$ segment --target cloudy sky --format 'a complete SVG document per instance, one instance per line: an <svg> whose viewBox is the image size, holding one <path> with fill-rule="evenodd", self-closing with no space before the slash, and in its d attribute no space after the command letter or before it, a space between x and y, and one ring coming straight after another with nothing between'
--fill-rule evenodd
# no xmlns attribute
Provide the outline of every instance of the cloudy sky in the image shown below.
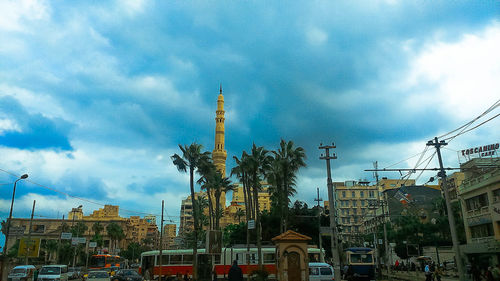
<svg viewBox="0 0 500 281"><path fill-rule="evenodd" d="M392 167L413 168L420 157L408 158L423 151L428 140L452 130L477 117L500 99L500 1L123 1L0 1L0 220L8 216L13 183L17 176L28 172L29 178L18 185L14 217L28 217L33 199L37 200L36 216L59 217L81 204L86 215L103 204L120 204L122 216L161 212L161 199L165 200L167 213L172 221L178 222L180 200L188 194L188 176L177 171L169 157L179 151L177 145L198 142L211 151L214 145L214 120L219 84L223 86L226 103L226 141L228 171L233 165L232 157L250 149L252 143L274 150L282 137L306 149L308 167L300 171L296 198L312 204L317 186L326 200L325 162L319 159L319 143L336 142L338 159L332 163L334 181L373 179L373 174L362 170L372 168L372 161L378 161L381 168L406 160ZM457 167L463 160L455 152L468 147L499 142L498 118L452 140L443 153L446 167ZM470 127L500 113L498 107ZM433 151L429 149L421 160L422 168ZM433 173L418 177L418 182L425 182ZM380 176L400 177L399 173L386 173ZM433 158L428 167L435 167L438 163Z"/></svg>

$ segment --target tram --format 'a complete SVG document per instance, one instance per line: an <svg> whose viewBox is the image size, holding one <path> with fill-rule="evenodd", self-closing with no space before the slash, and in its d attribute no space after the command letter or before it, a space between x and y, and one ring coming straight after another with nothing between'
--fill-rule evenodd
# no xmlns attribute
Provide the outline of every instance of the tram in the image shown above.
<svg viewBox="0 0 500 281"><path fill-rule="evenodd" d="M218 278L222 279L227 276L234 260L236 260L243 273L245 278L254 271L258 269L257 248L253 247L248 251L246 247L235 247L233 248L222 248L221 254L206 254L205 249L198 249L198 273L204 272L210 274L215 271ZM193 272L193 256L192 249L181 249L177 250L162 250L161 273L159 264L160 262L158 250L143 252L141 255L141 262L139 272L144 275L147 269L149 271L149 276L154 279L159 277L160 273L167 281L169 277L174 277L178 274L192 276ZM264 269L268 272L270 279L276 279L276 249L274 246L270 247L263 246L262 249L262 260ZM308 248L309 261L319 261L320 251L318 248Z"/></svg>
<svg viewBox="0 0 500 281"><path fill-rule="evenodd" d="M344 249L346 256L346 263L348 266L347 275L347 280L375 280L375 269L374 250L370 248L356 247Z"/></svg>

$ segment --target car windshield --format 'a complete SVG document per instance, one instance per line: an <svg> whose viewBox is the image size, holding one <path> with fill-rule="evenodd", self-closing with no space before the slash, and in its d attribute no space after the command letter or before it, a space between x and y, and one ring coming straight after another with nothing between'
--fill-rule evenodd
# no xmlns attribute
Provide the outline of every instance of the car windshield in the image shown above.
<svg viewBox="0 0 500 281"><path fill-rule="evenodd" d="M93 278L108 278L109 276L107 272L102 271L100 272L91 272L88 274L88 278L90 279Z"/></svg>
<svg viewBox="0 0 500 281"><path fill-rule="evenodd" d="M57 275L61 273L61 268L59 267L42 267L39 274L42 275Z"/></svg>
<svg viewBox="0 0 500 281"><path fill-rule="evenodd" d="M121 273L121 275L132 276L136 276L139 274L136 271L132 270L123 270Z"/></svg>
<svg viewBox="0 0 500 281"><path fill-rule="evenodd" d="M354 263L371 263L372 261L372 255L370 254L351 254L351 262Z"/></svg>
<svg viewBox="0 0 500 281"><path fill-rule="evenodd" d="M23 268L15 268L17 269L13 269L11 272L11 274L14 274L25 273L25 269Z"/></svg>
<svg viewBox="0 0 500 281"><path fill-rule="evenodd" d="M321 267L320 270L320 274L323 275L333 275L331 268L325 267Z"/></svg>

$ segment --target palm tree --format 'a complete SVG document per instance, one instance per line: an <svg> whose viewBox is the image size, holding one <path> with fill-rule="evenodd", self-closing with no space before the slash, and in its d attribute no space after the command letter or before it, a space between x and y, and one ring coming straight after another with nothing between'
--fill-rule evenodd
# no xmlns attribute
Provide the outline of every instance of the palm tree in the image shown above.
<svg viewBox="0 0 500 281"><path fill-rule="evenodd" d="M106 228L108 235L110 238L110 248L114 249L113 250L116 248L116 244L125 237L125 235L122 228L118 224L113 222L114 223L110 223Z"/></svg>
<svg viewBox="0 0 500 281"><path fill-rule="evenodd" d="M210 199L208 200L209 216L209 229L213 229L215 225L215 216L214 209L211 198L212 190L212 185L211 176L215 173L216 169L215 165L213 163L209 158L207 161L203 161L198 168L198 172L201 176L197 182L201 187L202 190L205 190Z"/></svg>
<svg viewBox="0 0 500 281"><path fill-rule="evenodd" d="M52 254L53 252L57 251L58 244L57 240L51 239L47 240L45 240L45 242L43 245L46 255L45 256L45 262L47 265L47 260L51 260Z"/></svg>
<svg viewBox="0 0 500 281"><path fill-rule="evenodd" d="M208 152L202 152L202 145L193 142L190 146L185 145L183 146L179 145L179 147L182 152L182 156L175 154L171 156L173 163L177 168L181 172L186 172L189 168L190 182L190 188L193 211L194 228L193 230L195 239L198 237L197 232L198 218L198 214L196 210L196 203L194 187L194 173L200 166L200 164L206 162L209 157L210 153ZM197 243L195 242L193 246L193 254L194 258L193 267L193 275L194 279L197 279Z"/></svg>
<svg viewBox="0 0 500 281"><path fill-rule="evenodd" d="M238 219L238 223L242 222L241 221L241 217L245 216L245 215L244 211L240 208L238 208L234 215L236 215L234 216Z"/></svg>
<svg viewBox="0 0 500 281"><path fill-rule="evenodd" d="M97 243L97 247L102 247L104 242L102 237L101 233L104 229L104 226L102 225L98 222L97 222L92 225L92 230L94 233L94 234L91 240L92 242L96 242Z"/></svg>
<svg viewBox="0 0 500 281"><path fill-rule="evenodd" d="M250 186L251 186L250 182L249 171L249 156L244 150L242 153L241 159L239 159L235 156L232 156L236 163L236 166L231 169L231 175L236 175L240 180L243 186L244 199L245 205L245 209L246 221L248 225L249 220L253 219L253 213L254 215L253 209L252 196L250 190ZM247 225L246 229L246 237L247 251L250 251L250 230Z"/></svg>
<svg viewBox="0 0 500 281"><path fill-rule="evenodd" d="M280 201L281 232L286 231L287 227L289 199L289 197L295 194L296 190L294 189L296 176L299 169L306 166L305 161L306 156L303 147L294 147L294 143L291 141L286 142L283 138L280 142L280 147L277 152L273 152L275 156L273 162L273 172L280 174L274 177L275 184L281 184L283 188L276 186L276 190L282 194L277 196Z"/></svg>
<svg viewBox="0 0 500 281"><path fill-rule="evenodd" d="M259 205L258 198L258 193L261 188L261 183L260 183L270 169L272 158L267 150L262 147L257 147L254 143L252 148L251 153L248 157L248 173L253 192L253 196L256 219L257 240L258 256L258 261L259 269L262 270L262 261L261 254L262 256L261 238L260 215Z"/></svg>
<svg viewBox="0 0 500 281"><path fill-rule="evenodd" d="M233 186L230 181L228 177L224 177L219 171L216 171L213 175L212 179L213 181L213 186L215 198L215 228L216 230L220 230L220 220L222 213L220 199L222 192L227 192L233 190Z"/></svg>

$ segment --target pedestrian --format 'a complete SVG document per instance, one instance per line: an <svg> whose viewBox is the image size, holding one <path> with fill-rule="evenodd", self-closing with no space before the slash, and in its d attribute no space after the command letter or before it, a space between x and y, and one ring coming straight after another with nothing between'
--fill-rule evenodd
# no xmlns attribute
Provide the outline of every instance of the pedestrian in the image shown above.
<svg viewBox="0 0 500 281"><path fill-rule="evenodd" d="M486 281L494 281L494 276L493 278L492 272L493 268L491 266L487 268L485 268L484 276L483 276Z"/></svg>
<svg viewBox="0 0 500 281"><path fill-rule="evenodd" d="M189 278L187 272L186 272L184 276L184 281L189 281Z"/></svg>
<svg viewBox="0 0 500 281"><path fill-rule="evenodd" d="M431 281L433 276L432 271L431 273L429 264L426 264L424 268L424 272L426 279L426 281Z"/></svg>
<svg viewBox="0 0 500 281"><path fill-rule="evenodd" d="M434 272L435 279L438 281L441 281L441 274L442 276L441 268L439 265Z"/></svg>
<svg viewBox="0 0 500 281"><path fill-rule="evenodd" d="M229 271L228 276L228 280L231 281L243 281L243 276L241 268L238 266L237 261L238 260L234 260L233 263L233 264Z"/></svg>
<svg viewBox="0 0 500 281"><path fill-rule="evenodd" d="M500 263L498 263L496 267L492 269L492 270L491 273L492 271L493 280L498 281L500 281Z"/></svg>

